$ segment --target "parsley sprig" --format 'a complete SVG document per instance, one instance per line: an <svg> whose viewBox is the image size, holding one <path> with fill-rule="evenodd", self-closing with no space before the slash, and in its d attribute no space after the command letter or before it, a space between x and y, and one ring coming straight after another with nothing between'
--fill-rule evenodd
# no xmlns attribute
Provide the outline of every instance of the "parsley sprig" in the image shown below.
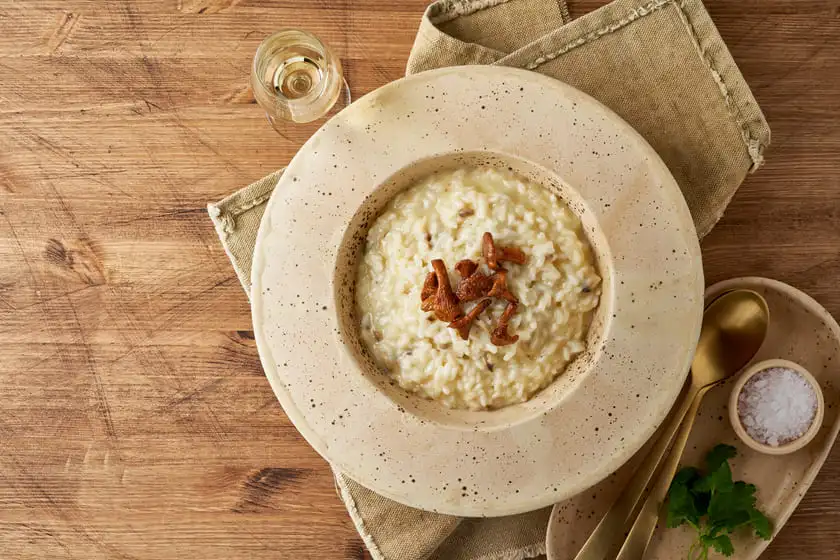
<svg viewBox="0 0 840 560"><path fill-rule="evenodd" d="M735 447L719 444L706 455L706 475L693 467L687 467L680 470L673 480L669 492L667 515L667 525L672 528L687 524L697 532L697 538L690 548L688 554L688 560L707 560L711 549L725 556L731 556L735 551L729 535L742 526L750 526L761 539L770 540L772 533L772 525L769 519L755 507L755 486L742 481L734 482L728 461L736 455Z"/></svg>

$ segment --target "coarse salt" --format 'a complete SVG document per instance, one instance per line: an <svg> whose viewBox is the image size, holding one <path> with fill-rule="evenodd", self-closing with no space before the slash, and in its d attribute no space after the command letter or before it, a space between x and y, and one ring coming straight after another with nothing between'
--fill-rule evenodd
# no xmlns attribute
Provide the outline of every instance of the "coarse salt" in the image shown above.
<svg viewBox="0 0 840 560"><path fill-rule="evenodd" d="M817 413L818 399L814 389L806 379L793 369L781 367L773 367L760 372L748 380L740 392L738 399L738 415L743 426L751 438L760 443L774 447L782 445L799 438L809 429Z"/></svg>

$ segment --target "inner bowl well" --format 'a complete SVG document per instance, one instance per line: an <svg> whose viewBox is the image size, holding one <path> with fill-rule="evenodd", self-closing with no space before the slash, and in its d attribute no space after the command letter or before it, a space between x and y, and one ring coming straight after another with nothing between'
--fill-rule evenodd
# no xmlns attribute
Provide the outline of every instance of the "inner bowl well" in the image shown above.
<svg viewBox="0 0 840 560"><path fill-rule="evenodd" d="M507 155L488 152L448 153L447 154L420 160L396 172L385 180L366 197L345 230L338 249L333 278L334 297L340 338L345 351L370 383L405 411L427 421L465 430L492 430L513 425L532 418L560 405L574 390L592 368L608 334L613 306L613 263L606 240L589 208L579 194L554 173L530 161ZM526 402L489 410L475 411L448 408L441 403L408 392L378 368L368 353L360 335L360 321L356 307L356 273L369 228L394 196L431 174L464 167L492 167L509 170L547 189L564 201L580 220L587 239L590 244L602 282L600 303L593 313L586 340L586 350L575 358L549 385Z"/></svg>

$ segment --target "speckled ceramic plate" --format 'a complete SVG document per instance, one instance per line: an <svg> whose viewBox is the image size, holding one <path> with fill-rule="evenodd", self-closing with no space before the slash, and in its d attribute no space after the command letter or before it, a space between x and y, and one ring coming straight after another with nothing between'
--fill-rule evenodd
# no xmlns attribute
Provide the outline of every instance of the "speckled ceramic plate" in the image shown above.
<svg viewBox="0 0 840 560"><path fill-rule="evenodd" d="M727 408L730 394L737 377L710 392L704 400L683 458L683 464L700 465L706 452L717 443L726 443L737 447L739 455L732 461L733 476L755 484L760 508L774 521L776 535L794 511L828 456L840 429L840 328L826 310L806 294L786 284L765 278L739 278L716 284L706 291L707 302L731 289L744 288L755 290L767 300L770 311L770 323L767 337L753 363L776 357L793 361L808 369L819 382L825 399L825 413L821 429L813 441L801 450L785 456L767 456L752 450L738 439L729 421ZM624 486L639 458L637 457L624 468L592 490L557 505L552 512L547 537L548 560L571 560ZM657 529L645 556L645 560L672 560L686 557L692 536L690 530L682 529ZM749 531L739 531L734 535L735 553L732 560L756 560L771 542L755 538Z"/></svg>
<svg viewBox="0 0 840 560"><path fill-rule="evenodd" d="M691 217L676 183L654 151L629 125L587 95L548 77L517 69L473 66L425 72L388 85L360 99L317 132L291 162L270 199L258 236L252 276L252 307L256 337L266 375L286 412L306 439L325 458L360 483L385 496L414 507L464 516L491 516L517 513L548 505L594 485L623 464L650 437L680 392L698 335L702 311L702 271L699 248ZM355 267L368 226L394 194L430 172L466 165L506 166L558 193L581 218L603 278L603 296L589 333L588 350L546 389L526 403L486 412L455 411L404 392L370 364L361 349L354 309Z"/></svg>

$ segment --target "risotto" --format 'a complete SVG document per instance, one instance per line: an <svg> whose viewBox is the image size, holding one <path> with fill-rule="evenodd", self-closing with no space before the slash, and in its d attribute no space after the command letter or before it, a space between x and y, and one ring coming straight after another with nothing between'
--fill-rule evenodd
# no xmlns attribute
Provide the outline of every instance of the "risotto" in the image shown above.
<svg viewBox="0 0 840 560"><path fill-rule="evenodd" d="M525 401L549 384L584 348L591 315L599 303L600 283L592 252L575 215L555 194L510 172L482 167L433 174L394 198L370 228L357 274L356 297L362 339L374 361L404 389L454 408L475 409L496 408ZM501 346L491 342L495 327L509 304L500 298L482 304L486 308L473 323L466 340L432 313L421 309L421 291L434 259L445 262L453 289L461 279L452 266L463 259L472 259L485 273L492 273L482 259L482 236L489 232L499 245L519 248L528 257L524 264L505 264L507 287L519 302L507 328L519 339ZM478 302L463 303L463 311L468 313Z"/></svg>

